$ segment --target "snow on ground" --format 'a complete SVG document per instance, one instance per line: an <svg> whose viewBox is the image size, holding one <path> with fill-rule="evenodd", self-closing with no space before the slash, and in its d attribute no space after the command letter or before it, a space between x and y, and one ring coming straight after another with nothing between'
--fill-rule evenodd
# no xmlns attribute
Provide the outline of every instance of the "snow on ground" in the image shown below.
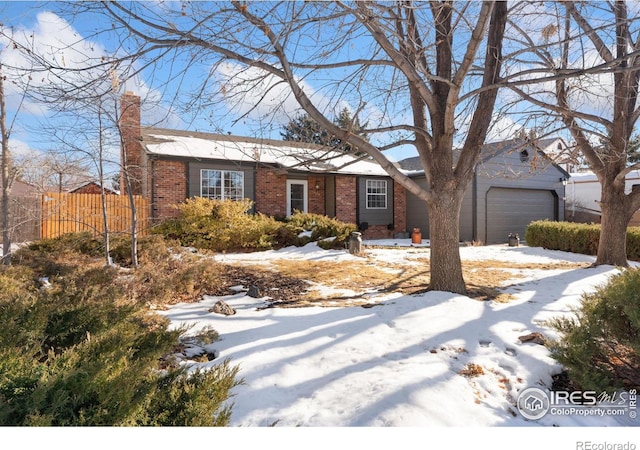
<svg viewBox="0 0 640 450"><path fill-rule="evenodd" d="M220 356L209 365L228 358L238 367L245 383L235 390L231 427L453 427L615 427L640 425L629 418L549 414L538 420L524 419L515 406L519 393L529 386L549 390L553 376L563 369L551 358L545 346L520 342L519 337L534 332L555 336L544 321L568 313L578 304L582 293L604 282L619 270L608 265L595 268L527 269L525 279L505 289L516 297L509 303L485 302L446 292L432 292L409 296L389 294L373 307L260 308L268 299L255 299L239 293L225 297L205 297L201 303L177 305L164 312L175 326L190 325L192 334L208 325L220 332L221 340L212 345ZM514 247L497 245L461 247L462 260L495 260L522 263L593 262L593 257L524 246ZM225 254L216 258L223 262L267 262L278 258L319 260L339 262L358 258L342 250L324 251L312 243L304 247L248 254ZM428 255L428 248L412 248L405 242L394 242L390 248L372 247L373 242L365 242L366 254L382 261L407 261ZM207 313L208 309L221 298L238 311L233 317ZM472 363L482 367L483 375L470 377L459 374Z"/></svg>
<svg viewBox="0 0 640 450"><path fill-rule="evenodd" d="M206 348L220 357L199 367L213 366L226 359L238 366L245 383L234 390L231 426L222 430L189 430L187 434L171 429L136 430L135 443L129 430L108 431L101 440L98 431L74 430L72 437L60 430L29 430L29 442L44 442L55 448L84 448L89 438L95 448L112 448L115 442L128 448L139 442L156 443L164 447L211 444L212 437L219 447L234 446L287 449L354 446L385 449L394 446L417 448L455 448L476 447L536 449L546 446L553 449L640 449L639 422L628 417L607 417L580 415L547 415L537 420L526 420L515 405L519 394L526 388L550 389L553 375L562 370L543 345L521 342L518 337L537 331L554 338L555 334L544 322L561 314L569 314L583 295L619 271L613 267L581 268L513 269L515 281L504 289L516 297L510 303L484 302L446 292L430 292L412 296L378 293L376 307L261 308L269 298L255 299L240 291L224 297L207 296L199 303L177 305L163 312L175 326L188 325L192 334L204 327L213 326L222 339ZM461 247L462 260L494 260L518 263L591 263L594 257L522 246L493 245ZM277 259L345 262L359 259L343 250L324 251L313 243L303 247L253 253L217 255L218 261L239 264L267 263ZM409 241L364 242L367 255L382 262L420 263L415 259L429 257L428 245L411 246ZM236 315L222 316L207 311L221 298L236 309ZM484 373L474 377L462 376L474 363ZM25 435L17 435L25 443Z"/></svg>

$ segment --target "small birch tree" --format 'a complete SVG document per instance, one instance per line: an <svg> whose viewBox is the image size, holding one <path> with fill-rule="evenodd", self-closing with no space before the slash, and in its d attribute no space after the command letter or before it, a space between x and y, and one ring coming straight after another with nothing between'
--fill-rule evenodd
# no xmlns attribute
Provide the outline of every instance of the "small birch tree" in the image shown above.
<svg viewBox="0 0 640 450"><path fill-rule="evenodd" d="M11 174L11 163L9 147L9 130L7 126L7 117L4 86L4 75L2 69L2 65L0 65L0 130L2 142L2 152L0 166L1 171L2 193L1 203L2 203L1 213L2 233L3 248L2 261L4 265L11 265L11 244L9 207L11 186L13 181Z"/></svg>

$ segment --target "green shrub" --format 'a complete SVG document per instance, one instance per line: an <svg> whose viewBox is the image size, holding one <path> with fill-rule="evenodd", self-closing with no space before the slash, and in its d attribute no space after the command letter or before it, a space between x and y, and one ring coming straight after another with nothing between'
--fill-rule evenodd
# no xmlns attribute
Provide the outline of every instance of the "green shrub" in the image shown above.
<svg viewBox="0 0 640 450"><path fill-rule="evenodd" d="M236 201L211 200L200 197L194 197L177 206L180 212L179 217L162 222L154 229L155 233L161 234L167 238L179 241L181 245L216 251L248 250L260 250L276 248L292 245L304 245L311 241L318 241L323 248L343 248L351 232L356 230L355 225L343 223L322 215L296 212L289 218L278 220L262 214L250 214L253 204L250 200ZM311 236L300 237L303 231L311 231Z"/></svg>
<svg viewBox="0 0 640 450"><path fill-rule="evenodd" d="M191 426L226 426L231 418L231 405L224 405L228 398L228 392L239 384L236 380L237 368L230 368L228 360L206 371L197 370L187 375L183 370L175 370L159 379L155 388L161 395L150 396L143 415L144 421L138 419L135 424L164 426L174 424L187 424Z"/></svg>
<svg viewBox="0 0 640 450"><path fill-rule="evenodd" d="M168 261L162 265L145 265L138 268L130 280L128 291L129 297L134 300L161 305L192 301L201 298L203 294L218 292L222 270L219 264L209 259L191 260L186 262L184 258Z"/></svg>
<svg viewBox="0 0 640 450"><path fill-rule="evenodd" d="M163 264L168 260L172 258L171 248L179 245L178 241L169 241L160 235L153 234L145 236L139 237L137 244L137 255L139 265L152 265ZM131 266L132 261L131 248L132 244L131 240L131 236L127 234L123 235L111 235L110 246L110 254L114 263L126 267Z"/></svg>
<svg viewBox="0 0 640 450"><path fill-rule="evenodd" d="M628 259L635 261L640 261L640 227L628 227L627 232L626 249L627 251Z"/></svg>
<svg viewBox="0 0 640 450"><path fill-rule="evenodd" d="M91 256L101 256L104 247L102 241L93 237L92 232L79 232L77 233L67 233L55 238L45 239L31 243L28 247L30 250L44 254L73 252Z"/></svg>
<svg viewBox="0 0 640 450"><path fill-rule="evenodd" d="M565 251L590 255L596 255L598 247L600 231L600 225L596 224L586 224L566 222L553 222L546 220L533 222L527 227L525 239L529 246L540 247L548 249ZM626 240L628 259L633 260L640 261L640 227L628 227Z"/></svg>
<svg viewBox="0 0 640 450"><path fill-rule="evenodd" d="M562 333L562 338L550 344L553 356L561 363L567 367L571 381L582 389L601 391L622 388L640 388L640 269L627 269L591 294L584 294L580 308L575 311L575 316L560 318L552 321L551 325Z"/></svg>
<svg viewBox="0 0 640 450"><path fill-rule="evenodd" d="M247 212L254 206L250 200L246 199L242 201L212 200L200 197L194 197L176 206L180 213L179 217L165 221L153 230L168 238L177 240L184 246L190 246L217 251L245 249L267 249L273 246L273 238L280 225L275 220L260 214L252 215Z"/></svg>
<svg viewBox="0 0 640 450"><path fill-rule="evenodd" d="M298 235L304 231L311 231L311 236L299 239L298 245L303 245L312 241L318 241L319 246L326 249L335 248L344 248L349 238L351 232L358 230L355 224L346 223L318 214L297 212L286 220L287 228L294 234Z"/></svg>
<svg viewBox="0 0 640 450"><path fill-rule="evenodd" d="M16 266L0 270L0 425L26 426L131 425L196 426L226 425L230 416L230 390L238 384L237 371L228 361L220 362L212 370L189 372L183 367L161 367L159 363L165 356L172 353L184 329L168 330L168 320L149 313L141 302L132 301L126 286L118 282L119 271L99 264L70 266L64 275L54 278L50 287L42 289L37 283L39 267ZM55 243L56 253L70 251ZM41 259L54 258L54 253L40 254ZM215 333L209 331L207 339L216 339ZM52 248L50 243L40 248L47 251Z"/></svg>

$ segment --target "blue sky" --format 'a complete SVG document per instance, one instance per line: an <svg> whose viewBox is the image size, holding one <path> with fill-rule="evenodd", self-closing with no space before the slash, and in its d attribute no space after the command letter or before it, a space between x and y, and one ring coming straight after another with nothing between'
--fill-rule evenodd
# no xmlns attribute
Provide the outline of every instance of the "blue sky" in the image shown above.
<svg viewBox="0 0 640 450"><path fill-rule="evenodd" d="M170 128L185 129L280 139L281 126L300 112L300 108L292 98L287 98L282 108L276 111L275 102L281 102L285 94L276 93L274 102L267 102L260 108L243 117L248 111L248 105L258 100L258 94L246 98L244 103L236 105L219 103L207 110L180 109L180 102L175 102L176 95L196 91L209 70L207 66L178 58L170 61L166 60L145 69L139 75L121 84L117 92L133 91L143 98L143 123ZM84 15L82 20L67 19L57 13L62 4L47 2L0 2L0 13L4 18L3 24L6 29L10 28L17 39L27 45L34 43L39 52L69 68L83 65L86 53L97 59L123 53L119 42L101 31L111 26L101 15L89 20ZM40 139L33 139L35 125L44 120L49 124L52 116L50 107L25 100L15 86L8 82L5 87L11 120L20 105L12 134L12 147L16 153L24 153L28 148L45 149L48 145ZM6 40L0 40L3 47L1 55L7 74L12 66L28 66ZM215 74L217 81L224 81L239 69L231 63L219 67ZM32 84L44 84L46 80L34 75ZM339 102L334 107L336 113L348 104ZM183 66L190 69L183 72Z"/></svg>
<svg viewBox="0 0 640 450"><path fill-rule="evenodd" d="M298 105L282 91L274 93L275 102L266 102L263 107L249 113L248 105L254 105L260 93L259 89L250 92L243 103L233 106L220 102L206 110L180 108L180 102L172 102L177 93L195 92L199 84L210 74L211 66L205 61L191 62L179 59L174 59L143 69L138 77L118 84L117 91L132 90L143 97L143 120L146 124L181 129L189 129L279 139L282 125L300 111ZM103 17L64 20L56 12L65 5L61 3L33 2L0 2L0 12L5 30L11 28L22 41L35 43L40 52L47 53L56 48L55 57L66 67L80 66L87 52L97 59L124 52L117 41L101 31L111 26ZM47 143L47 134L34 132L34 124L44 119L48 122L59 120L69 122L68 117L62 116L52 119L51 110L45 106L28 101L21 104L21 96L10 82L6 84L9 112L14 113L20 103L21 108L14 125L11 144L15 153L24 153L29 147L43 150L57 144ZM342 98L333 100L310 84L306 87L316 94L317 103L337 111L345 107L355 107ZM501 128L501 133L495 133L490 138L507 138L514 135L518 127L513 116L495 117ZM611 82L603 76L595 80L603 94L596 102L589 99L591 104L604 110L608 107ZM0 39L3 48L0 56L5 66L5 73L11 65L20 65L19 56L4 39ZM238 72L239 67L232 62L218 67L212 77L219 82ZM415 155L415 149L405 148L388 154L391 159L398 159ZM372 105L367 113L367 117L381 116L381 112ZM160 2L145 2L146 6L159 8ZM350 47L353 52L361 51L359 42ZM44 79L34 77L32 84L44 83ZM467 119L461 116L460 122L462 129ZM105 85L113 81L104 76ZM170 80L167 75L170 71L174 74ZM503 102L510 97L502 96ZM281 101L282 107L274 106ZM240 119L243 114L248 114L246 118ZM266 87L271 81L265 80ZM186 72L182 67L190 67Z"/></svg>
<svg viewBox="0 0 640 450"><path fill-rule="evenodd" d="M217 103L208 110L200 110L195 114L190 110L180 110L178 102L172 102L177 93L197 91L197 86L208 74L210 67L179 59L148 67L137 77L119 86L119 91L132 90L143 97L143 122L152 125L181 129L189 129L279 139L283 124L300 113L300 108L286 91L272 88L273 80L265 80L263 87L270 86L274 99L263 103L259 109L249 112L261 95L260 90L254 90L246 95L243 102L235 105ZM33 40L41 53L51 53L51 49L65 49L55 51L55 59L64 62L65 67L80 66L87 51L95 58L108 57L116 52L123 54L117 43L101 31L111 26L103 17L98 16L88 21L85 15L82 20L66 20L55 14L63 5L59 3L35 2L0 2L0 12L4 17L4 28L10 27L25 44ZM50 119L51 113L47 107L30 102L22 103L12 135L12 146L16 153L23 153L28 147L42 149L47 147L46 141L33 139L33 125L37 120ZM336 115L344 107L354 108L347 101L326 95L304 81L319 105L334 111L328 115ZM217 67L213 77L220 82L226 81L239 70L239 66L231 62ZM19 65L17 52L6 46L6 41L0 41L6 47L0 56L7 66ZM416 155L414 148L405 147L386 153L392 160ZM15 111L22 97L8 85L8 104L11 111ZM374 106L368 106L367 118L382 117L383 113ZM362 41L347 47L347 51L363 52ZM154 7L156 2L146 2L147 6ZM180 71L181 66L189 67L189 71ZM379 79L380 87L384 88L384 82ZM41 81L34 77L33 84ZM170 70L174 78L167 77ZM396 110L395 114L408 114Z"/></svg>
<svg viewBox="0 0 640 450"><path fill-rule="evenodd" d="M33 44L38 51L67 68L81 67L85 62L87 54L96 59L119 53L118 43L99 31L110 28L103 17L97 16L92 20L66 20L56 13L61 4L42 2L0 2L0 12L5 30L11 28L15 38L25 44ZM177 84L183 85L190 83L190 76L171 82L166 82L167 72L161 63L126 81L121 81L114 91L114 101L125 91L133 91L143 98L143 122L149 125L180 129L197 129L201 131L224 132L243 134L252 132L242 124L233 126L229 123L220 123L216 126L211 124L206 115L195 118L179 111L170 103L179 88ZM60 145L54 140L48 140L46 133L40 131L41 127L62 126L67 125L76 120L68 115L56 113L49 106L24 98L20 90L11 81L15 74L11 67L28 65L17 51L4 39L0 39L4 72L9 78L5 84L8 113L8 124L12 125L11 146L13 153L20 155L33 150L45 151ZM32 76L31 86L44 85L50 81L44 73ZM74 75L64 74L67 80ZM24 83L25 75L18 75ZM104 84L108 84L114 80L107 79ZM172 61L178 66L181 61Z"/></svg>

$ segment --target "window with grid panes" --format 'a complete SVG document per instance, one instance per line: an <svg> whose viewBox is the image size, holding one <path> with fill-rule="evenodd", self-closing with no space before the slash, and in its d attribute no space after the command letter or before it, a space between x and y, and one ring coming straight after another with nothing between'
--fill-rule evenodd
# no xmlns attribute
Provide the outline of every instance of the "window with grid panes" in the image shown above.
<svg viewBox="0 0 640 450"><path fill-rule="evenodd" d="M366 209L387 209L387 180L366 180Z"/></svg>
<svg viewBox="0 0 640 450"><path fill-rule="evenodd" d="M209 199L232 200L240 200L244 199L244 173L241 171L229 171L221 170L201 169L201 196Z"/></svg>

